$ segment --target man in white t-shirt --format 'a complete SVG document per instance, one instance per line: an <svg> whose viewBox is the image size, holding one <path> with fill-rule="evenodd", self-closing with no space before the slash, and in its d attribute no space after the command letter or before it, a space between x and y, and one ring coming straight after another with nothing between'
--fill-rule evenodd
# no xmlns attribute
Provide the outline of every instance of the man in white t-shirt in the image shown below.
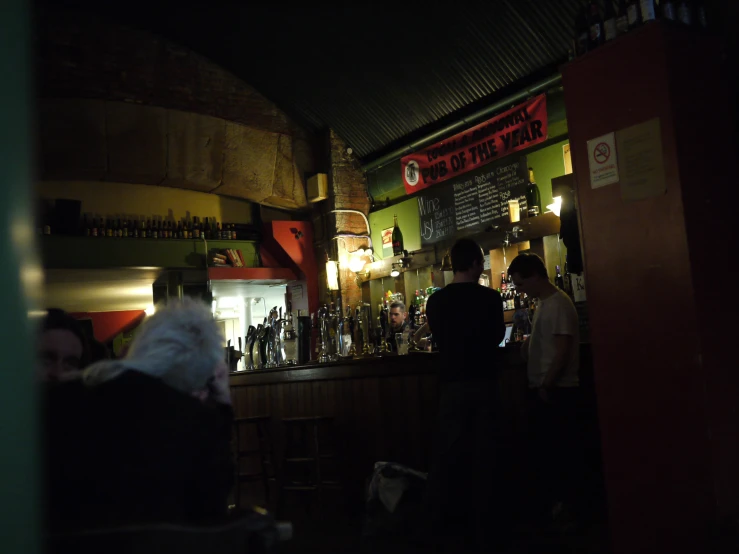
<svg viewBox="0 0 739 554"><path fill-rule="evenodd" d="M562 506L577 512L581 503L581 480L577 479L583 458L578 437L579 381L579 328L577 312L569 297L550 282L543 260L535 254L521 254L513 260L508 270L516 290L538 300L530 337L522 344L521 353L527 364L529 386L531 391L530 409L534 455L542 480L539 487L542 502L547 503L547 508L554 508L555 515L562 510Z"/></svg>

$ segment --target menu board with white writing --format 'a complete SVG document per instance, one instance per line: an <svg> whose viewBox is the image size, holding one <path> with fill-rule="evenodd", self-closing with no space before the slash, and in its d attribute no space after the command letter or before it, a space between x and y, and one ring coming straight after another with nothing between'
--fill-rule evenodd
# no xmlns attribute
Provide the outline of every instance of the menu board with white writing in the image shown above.
<svg viewBox="0 0 739 554"><path fill-rule="evenodd" d="M499 163L486 166L447 183L429 189L417 197L420 219L422 245L430 244L454 237L457 232L466 235L477 233L492 225L499 225L509 221L509 201L518 199L521 213L526 210L525 190L529 179L526 156L507 158Z"/></svg>

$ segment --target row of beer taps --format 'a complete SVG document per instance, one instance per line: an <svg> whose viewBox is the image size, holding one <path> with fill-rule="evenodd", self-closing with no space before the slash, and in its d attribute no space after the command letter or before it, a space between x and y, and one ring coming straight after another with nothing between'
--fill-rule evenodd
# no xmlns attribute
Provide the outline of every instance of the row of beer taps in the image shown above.
<svg viewBox="0 0 739 554"><path fill-rule="evenodd" d="M290 360L286 359L282 341L283 326L287 323L287 319L283 318L282 309L275 306L264 319L263 323L256 327L249 325L244 341L244 348L242 352L242 338L238 337L239 351L233 350L230 346L230 340L227 352L229 365L234 365L243 357L245 369L249 370L258 369L266 369L295 364L297 360ZM289 314L289 304L287 312Z"/></svg>
<svg viewBox="0 0 739 554"><path fill-rule="evenodd" d="M318 351L318 361L322 363L337 361L342 358L350 358L356 356L360 351L363 356L379 355L391 350L385 339L384 329L380 326L374 330L374 342L371 332L371 322L372 318L370 305L366 303L358 304L354 310L349 305L342 313L341 304L340 297L334 307L333 303L331 308L325 305L317 312L319 334Z"/></svg>

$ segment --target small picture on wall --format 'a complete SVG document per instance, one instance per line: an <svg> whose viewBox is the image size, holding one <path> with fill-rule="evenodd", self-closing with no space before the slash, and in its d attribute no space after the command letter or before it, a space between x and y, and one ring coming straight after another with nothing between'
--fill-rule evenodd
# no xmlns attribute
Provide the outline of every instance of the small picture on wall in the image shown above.
<svg viewBox="0 0 739 554"><path fill-rule="evenodd" d="M382 245L383 249L392 249L392 236L393 226L383 230L382 233Z"/></svg>

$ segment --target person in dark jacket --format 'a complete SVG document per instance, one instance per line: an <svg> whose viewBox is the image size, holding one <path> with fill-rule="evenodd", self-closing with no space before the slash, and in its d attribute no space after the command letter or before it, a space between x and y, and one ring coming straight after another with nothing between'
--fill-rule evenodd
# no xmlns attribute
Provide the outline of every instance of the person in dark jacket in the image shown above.
<svg viewBox="0 0 739 554"><path fill-rule="evenodd" d="M142 523L208 523L226 516L228 495L234 476L230 445L233 418L226 365L223 360L222 336L208 308L202 303L187 299L169 304L143 323L124 359L99 361L85 370L81 381L62 384L47 390L46 439L47 503L52 530L90 529L95 527Z"/></svg>

